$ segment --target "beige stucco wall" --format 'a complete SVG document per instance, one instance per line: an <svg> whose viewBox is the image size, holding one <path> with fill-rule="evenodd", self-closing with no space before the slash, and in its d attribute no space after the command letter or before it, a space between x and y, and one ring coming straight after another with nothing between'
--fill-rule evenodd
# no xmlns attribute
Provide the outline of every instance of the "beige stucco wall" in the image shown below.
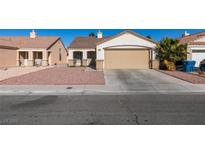
<svg viewBox="0 0 205 154"><path fill-rule="evenodd" d="M148 69L149 67L149 50L145 50L139 49L141 50L122 49L119 49L115 50L105 50L105 54L104 67L106 69Z"/></svg>
<svg viewBox="0 0 205 154"><path fill-rule="evenodd" d="M159 69L159 63L160 65L159 60L153 60L152 63L152 68L155 69Z"/></svg>
<svg viewBox="0 0 205 154"><path fill-rule="evenodd" d="M74 61L73 59L69 59L68 61L68 65L71 66L75 66Z"/></svg>
<svg viewBox="0 0 205 154"><path fill-rule="evenodd" d="M88 66L88 59L83 59L82 62L82 66Z"/></svg>
<svg viewBox="0 0 205 154"><path fill-rule="evenodd" d="M67 58L67 51L64 46L62 42L60 41L62 40L59 40L48 50L51 51L51 65L58 64L66 64L68 63ZM61 61L59 61L59 49L61 49Z"/></svg>
<svg viewBox="0 0 205 154"><path fill-rule="evenodd" d="M191 60L192 58L192 51L190 47L188 45L187 50L188 54L187 55L187 60Z"/></svg>
<svg viewBox="0 0 205 154"><path fill-rule="evenodd" d="M0 65L1 69L3 67L15 67L17 63L17 51L13 49L4 49L0 48Z"/></svg>
<svg viewBox="0 0 205 154"><path fill-rule="evenodd" d="M96 60L96 68L97 70L101 70L105 67L103 67L104 63L104 60Z"/></svg>

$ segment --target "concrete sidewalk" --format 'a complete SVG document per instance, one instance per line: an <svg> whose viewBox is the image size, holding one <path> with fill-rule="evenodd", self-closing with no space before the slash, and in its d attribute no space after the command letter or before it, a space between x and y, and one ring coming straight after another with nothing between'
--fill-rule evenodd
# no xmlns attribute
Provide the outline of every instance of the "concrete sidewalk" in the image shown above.
<svg viewBox="0 0 205 154"><path fill-rule="evenodd" d="M73 86L66 85L64 86L58 85L60 86L49 86L51 85L45 86L46 85L38 86L40 85L34 86L0 86L0 95L117 95L128 94L132 95L139 94L147 94L151 93L160 94L171 94L188 93L186 94L195 93L205 93L205 86L203 85L183 85L183 87L179 85L167 85L161 84L163 85L153 85L148 89L137 88L131 90L127 90L127 89L121 86L95 86L91 85Z"/></svg>

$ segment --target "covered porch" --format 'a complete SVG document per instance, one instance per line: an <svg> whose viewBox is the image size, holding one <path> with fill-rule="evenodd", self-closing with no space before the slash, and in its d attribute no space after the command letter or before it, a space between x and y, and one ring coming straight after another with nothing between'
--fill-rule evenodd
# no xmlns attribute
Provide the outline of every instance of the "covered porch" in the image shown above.
<svg viewBox="0 0 205 154"><path fill-rule="evenodd" d="M51 52L46 50L18 50L17 53L17 66L46 66L51 65Z"/></svg>
<svg viewBox="0 0 205 154"><path fill-rule="evenodd" d="M95 64L96 57L96 53L95 49L69 49L69 53L68 62L69 66L84 66L95 67L96 63Z"/></svg>

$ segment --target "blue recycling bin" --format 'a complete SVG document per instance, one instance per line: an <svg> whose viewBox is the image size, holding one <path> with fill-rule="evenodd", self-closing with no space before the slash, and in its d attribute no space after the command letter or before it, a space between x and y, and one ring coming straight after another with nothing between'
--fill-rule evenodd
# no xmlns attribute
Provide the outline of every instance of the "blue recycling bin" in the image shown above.
<svg viewBox="0 0 205 154"><path fill-rule="evenodd" d="M191 60L186 60L184 61L183 62L183 71L186 72L193 72L194 71L194 67L196 62Z"/></svg>

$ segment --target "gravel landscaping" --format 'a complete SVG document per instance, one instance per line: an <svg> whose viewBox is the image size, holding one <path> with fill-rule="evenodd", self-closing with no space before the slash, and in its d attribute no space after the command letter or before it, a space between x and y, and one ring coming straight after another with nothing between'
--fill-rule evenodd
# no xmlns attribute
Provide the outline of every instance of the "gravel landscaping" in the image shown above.
<svg viewBox="0 0 205 154"><path fill-rule="evenodd" d="M105 84L104 75L102 71L85 71L85 67L75 67L71 68L65 67L53 67L55 68L50 68L31 73L26 74L16 77L14 77L0 81L0 85L103 85Z"/></svg>
<svg viewBox="0 0 205 154"><path fill-rule="evenodd" d="M161 70L157 70L159 71L166 74L180 79L194 84L205 84L205 76L203 75L201 75L201 76L195 73L188 73L180 71L173 71Z"/></svg>
<svg viewBox="0 0 205 154"><path fill-rule="evenodd" d="M43 67L41 66L39 67L16 67L4 69L0 69L0 81L3 80L13 77L19 76L33 72L35 72L49 68L52 68L52 66L46 66L48 67L43 66Z"/></svg>

